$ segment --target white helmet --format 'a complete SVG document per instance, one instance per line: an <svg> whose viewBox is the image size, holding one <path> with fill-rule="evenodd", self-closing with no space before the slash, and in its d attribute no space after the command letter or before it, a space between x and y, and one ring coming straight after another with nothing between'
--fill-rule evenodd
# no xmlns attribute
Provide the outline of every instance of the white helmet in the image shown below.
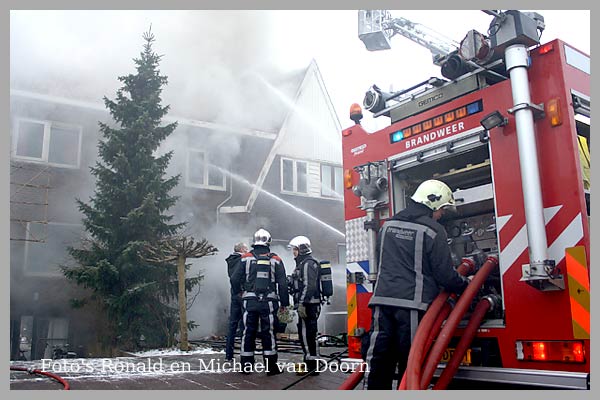
<svg viewBox="0 0 600 400"><path fill-rule="evenodd" d="M304 255L312 253L311 244L310 240L307 237L303 236L296 236L290 240L288 247L289 249L293 248L297 248L298 250L299 255Z"/></svg>
<svg viewBox="0 0 600 400"><path fill-rule="evenodd" d="M415 202L423 204L432 210L435 211L445 206L454 206L455 202L451 189L443 182L436 180L428 180L421 183L411 198Z"/></svg>
<svg viewBox="0 0 600 400"><path fill-rule="evenodd" d="M255 232L253 240L253 245L260 245L269 246L271 242L271 237L270 233L266 230L261 228Z"/></svg>

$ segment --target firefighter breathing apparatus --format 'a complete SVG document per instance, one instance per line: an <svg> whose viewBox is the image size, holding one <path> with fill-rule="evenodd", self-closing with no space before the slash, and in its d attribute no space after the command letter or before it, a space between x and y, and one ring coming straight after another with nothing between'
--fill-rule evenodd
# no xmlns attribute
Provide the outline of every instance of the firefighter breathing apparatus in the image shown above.
<svg viewBox="0 0 600 400"><path fill-rule="evenodd" d="M330 297L333 296L333 286L331 268L331 262L327 260L317 261L318 267L318 273L320 285L321 303L330 304ZM306 236L296 236L289 241L288 249L297 249L299 255L307 255L312 253L311 242ZM291 294L295 293L295 288L294 281L302 279L295 273L288 277L288 287Z"/></svg>

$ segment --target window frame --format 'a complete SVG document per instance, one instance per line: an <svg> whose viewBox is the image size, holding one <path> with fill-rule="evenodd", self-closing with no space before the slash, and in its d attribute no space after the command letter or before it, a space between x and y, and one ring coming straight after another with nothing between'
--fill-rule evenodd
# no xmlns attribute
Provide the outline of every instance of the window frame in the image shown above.
<svg viewBox="0 0 600 400"><path fill-rule="evenodd" d="M13 128L14 135L13 136L14 140L11 147L11 157L15 160L39 164L46 164L54 167L70 169L80 169L81 163L82 135L82 126L74 124L48 120L44 120L22 117L18 117L14 119ZM77 131L77 160L76 165L58 163L49 161L49 155L50 145L52 138L52 126L57 128L70 129ZM20 126L22 122L42 124L44 128L42 142L42 152L41 157L34 157L19 155L17 153L17 148L19 143L20 131Z"/></svg>
<svg viewBox="0 0 600 400"><path fill-rule="evenodd" d="M343 200L343 166L330 163L320 163L320 196L324 198L338 200ZM329 188L333 194L329 195L323 193L323 167L329 167L332 173L331 175L331 179L329 183ZM342 191L339 194L335 189L335 172L337 168L341 173L341 183L340 181Z"/></svg>
<svg viewBox="0 0 600 400"><path fill-rule="evenodd" d="M209 165L210 153L205 150L194 148L188 148L186 152L185 179L185 185L188 187L206 189L220 191L226 191L226 174L222 172L222 186L212 185L208 184L209 180L209 172L210 170ZM204 155L203 164L203 171L204 169L203 178L203 183L192 182L190 179L190 166L191 156L190 158L192 152L197 153L201 153Z"/></svg>
<svg viewBox="0 0 600 400"><path fill-rule="evenodd" d="M310 184L309 179L309 162L305 160L294 159L287 157L280 157L280 187L281 193L299 195L308 196ZM283 170L284 160L292 162L292 191L284 189L284 177ZM304 192L298 191L298 163L302 163L305 165L306 177L306 191Z"/></svg>

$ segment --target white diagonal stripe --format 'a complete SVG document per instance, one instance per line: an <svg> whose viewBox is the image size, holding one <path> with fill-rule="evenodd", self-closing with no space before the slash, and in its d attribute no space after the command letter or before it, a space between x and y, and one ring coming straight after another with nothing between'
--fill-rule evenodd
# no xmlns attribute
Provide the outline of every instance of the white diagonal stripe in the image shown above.
<svg viewBox="0 0 600 400"><path fill-rule="evenodd" d="M362 272L366 276L368 276L367 272L356 262L352 262L354 263L348 263L346 267L348 273Z"/></svg>
<svg viewBox="0 0 600 400"><path fill-rule="evenodd" d="M563 231L557 239L551 245L548 250L548 254L549 258L555 260L557 265L565 256L565 250L566 248L575 246L583 237L583 227L581 217L581 213L579 213Z"/></svg>
<svg viewBox="0 0 600 400"><path fill-rule="evenodd" d="M505 248L501 250L500 257L500 273L502 277L508 269L523 252L528 246L527 234L526 229L526 225L524 225L513 238Z"/></svg>
<svg viewBox="0 0 600 400"><path fill-rule="evenodd" d="M528 246L528 240L526 228L526 223L522 227L504 249L501 250L500 259L500 273L502 277L507 270L508 270ZM547 225L563 206L559 205L557 206L549 207L544 209L544 216L545 224ZM500 231L502 227L509 220L512 215L497 217L498 231ZM556 257L552 257L549 255L550 259L554 259L557 265L564 256L564 253L560 259L560 260ZM568 228L562 234L559 238L563 236Z"/></svg>
<svg viewBox="0 0 600 400"><path fill-rule="evenodd" d="M544 214L545 224L547 225L551 219L555 216L562 207L562 205L558 205L560 206L556 206L547 208L544 209Z"/></svg>
<svg viewBox="0 0 600 400"><path fill-rule="evenodd" d="M498 216L496 219L497 232L499 232L503 227L509 220L512 216L512 214L508 215L502 216Z"/></svg>

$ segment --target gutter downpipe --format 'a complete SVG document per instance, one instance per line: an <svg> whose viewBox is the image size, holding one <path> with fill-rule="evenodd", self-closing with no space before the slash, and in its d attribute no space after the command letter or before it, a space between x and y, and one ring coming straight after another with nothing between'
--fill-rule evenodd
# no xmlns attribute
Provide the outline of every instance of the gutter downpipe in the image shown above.
<svg viewBox="0 0 600 400"><path fill-rule="evenodd" d="M225 198L222 202L217 205L216 210L216 222L217 226L219 224L219 220L220 210L226 202L228 202L232 197L232 193L233 187L232 183L233 181L231 176L229 173L229 182L230 188L229 192L230 192L229 196Z"/></svg>

